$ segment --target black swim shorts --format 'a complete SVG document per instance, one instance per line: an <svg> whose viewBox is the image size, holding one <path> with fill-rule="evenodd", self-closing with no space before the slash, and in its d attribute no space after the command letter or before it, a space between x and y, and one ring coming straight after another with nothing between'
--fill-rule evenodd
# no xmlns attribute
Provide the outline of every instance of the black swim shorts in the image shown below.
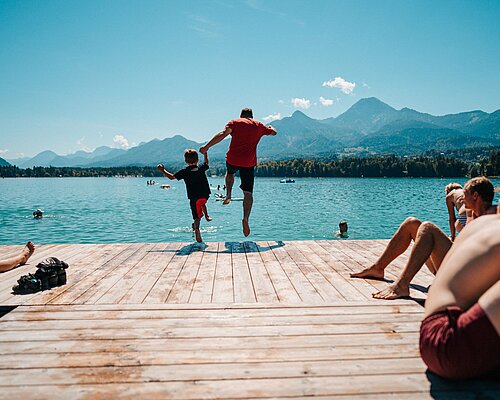
<svg viewBox="0 0 500 400"><path fill-rule="evenodd" d="M232 175L239 171L240 175L241 182L240 186L241 190L252 193L254 185L254 167L244 167L234 166L226 162L227 173Z"/></svg>

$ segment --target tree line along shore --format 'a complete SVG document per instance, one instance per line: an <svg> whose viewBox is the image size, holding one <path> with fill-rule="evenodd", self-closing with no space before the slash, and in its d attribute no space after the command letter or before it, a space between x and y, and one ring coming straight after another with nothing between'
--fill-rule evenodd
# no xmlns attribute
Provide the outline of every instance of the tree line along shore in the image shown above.
<svg viewBox="0 0 500 400"><path fill-rule="evenodd" d="M418 156L404 157L392 155L388 156L366 157L345 157L328 161L305 159L294 159L260 162L255 169L256 176L261 177L395 177L449 177L500 176L500 152L494 149L488 156L476 161L466 161L441 155L437 156ZM37 167L22 169L16 166L1 166L0 171L0 177L4 178L27 177L110 177L123 176L146 177L158 177L162 176L155 166L101 167L91 168L59 167ZM225 172L225 165L223 161L219 160L211 163L208 176L223 176ZM183 163L173 163L167 166L171 170L176 170L184 167Z"/></svg>

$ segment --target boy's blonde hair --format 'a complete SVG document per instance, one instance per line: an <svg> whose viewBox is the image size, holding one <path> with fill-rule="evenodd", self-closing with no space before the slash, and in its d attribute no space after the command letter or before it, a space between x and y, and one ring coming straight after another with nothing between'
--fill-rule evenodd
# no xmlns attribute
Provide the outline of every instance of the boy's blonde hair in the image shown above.
<svg viewBox="0 0 500 400"><path fill-rule="evenodd" d="M193 149L186 149L184 153L184 156L185 162L189 164L193 163L197 163L199 159L197 151Z"/></svg>
<svg viewBox="0 0 500 400"><path fill-rule="evenodd" d="M460 183L452 182L454 183L448 183L450 184L446 185L445 190L446 195L447 195L453 190L458 189L462 189L462 185L458 184Z"/></svg>

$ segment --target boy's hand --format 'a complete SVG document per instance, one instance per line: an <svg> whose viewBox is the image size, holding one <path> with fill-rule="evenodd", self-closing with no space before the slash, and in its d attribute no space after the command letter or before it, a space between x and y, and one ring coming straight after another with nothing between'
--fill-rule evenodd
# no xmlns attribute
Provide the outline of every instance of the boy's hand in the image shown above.
<svg viewBox="0 0 500 400"><path fill-rule="evenodd" d="M206 154L208 150L206 147L207 146L203 146L199 148L200 153L202 154Z"/></svg>
<svg viewBox="0 0 500 400"><path fill-rule="evenodd" d="M163 171L164 171L164 165L162 164L158 164L157 167L158 170Z"/></svg>

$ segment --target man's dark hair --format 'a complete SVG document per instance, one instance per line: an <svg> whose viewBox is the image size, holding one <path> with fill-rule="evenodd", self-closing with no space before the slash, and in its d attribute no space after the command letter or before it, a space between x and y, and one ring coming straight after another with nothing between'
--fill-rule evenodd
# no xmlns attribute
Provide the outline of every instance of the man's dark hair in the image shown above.
<svg viewBox="0 0 500 400"><path fill-rule="evenodd" d="M245 108L243 109L242 109L240 114L240 118L253 118L253 112L251 108Z"/></svg>
<svg viewBox="0 0 500 400"><path fill-rule="evenodd" d="M197 163L198 161L199 160L197 151L193 149L186 149L184 153L185 162L188 163Z"/></svg>
<svg viewBox="0 0 500 400"><path fill-rule="evenodd" d="M490 204L493 202L494 194L494 188L492 183L487 177L482 176L480 177L476 177L471 179L466 183L466 187L470 188L471 191L478 193L480 197L484 200L485 203Z"/></svg>

